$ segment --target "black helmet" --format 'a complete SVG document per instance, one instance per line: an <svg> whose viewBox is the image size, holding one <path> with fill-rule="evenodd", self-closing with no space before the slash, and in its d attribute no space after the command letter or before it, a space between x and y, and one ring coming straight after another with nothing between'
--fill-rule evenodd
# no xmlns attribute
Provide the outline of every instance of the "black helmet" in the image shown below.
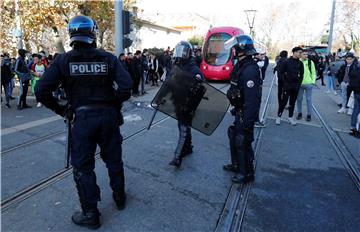
<svg viewBox="0 0 360 232"><path fill-rule="evenodd" d="M75 41L91 44L95 41L96 41L96 37L97 27L96 22L91 18L86 16L80 15L72 18L69 23L68 28L69 33L70 37L70 47Z"/></svg>
<svg viewBox="0 0 360 232"><path fill-rule="evenodd" d="M237 56L240 54L238 53L243 53L248 56L257 54L257 52L254 46L254 43L251 37L247 35L241 35L239 36L235 36L230 39L226 41L224 45L226 49L230 49L233 47L235 48L235 52L236 52L235 56Z"/></svg>
<svg viewBox="0 0 360 232"><path fill-rule="evenodd" d="M193 49L191 44L190 43L185 41L180 41L175 47L174 55L175 61L182 63L184 63L190 59L193 55Z"/></svg>

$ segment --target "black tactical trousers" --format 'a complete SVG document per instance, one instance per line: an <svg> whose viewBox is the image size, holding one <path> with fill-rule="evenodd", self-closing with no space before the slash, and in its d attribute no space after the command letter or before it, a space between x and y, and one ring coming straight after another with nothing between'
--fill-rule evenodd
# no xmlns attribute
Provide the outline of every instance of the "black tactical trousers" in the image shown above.
<svg viewBox="0 0 360 232"><path fill-rule="evenodd" d="M94 171L95 165L95 157L96 145L98 144L101 150L100 155L107 167L110 180L110 185L113 191L124 193L124 174L122 156L122 138L118 125L117 110L114 108L110 108L83 110L75 111L75 117L72 129L71 162L74 169L74 178L83 210L96 208L98 200L100 202L100 190L96 182L96 176Z"/></svg>
<svg viewBox="0 0 360 232"><path fill-rule="evenodd" d="M175 150L175 157L180 157L184 152L184 150L188 149L192 149L191 145L192 141L191 131L191 127L186 123L179 122L178 125L179 133L179 137L176 149Z"/></svg>
<svg viewBox="0 0 360 232"><path fill-rule="evenodd" d="M244 130L244 124L240 116L236 114L235 118L234 125L231 125L228 130L229 141L230 143L231 161L233 165L238 167L238 171L245 176L247 175L254 174L253 162L254 158L254 154L252 146L253 136L253 127L251 131Z"/></svg>

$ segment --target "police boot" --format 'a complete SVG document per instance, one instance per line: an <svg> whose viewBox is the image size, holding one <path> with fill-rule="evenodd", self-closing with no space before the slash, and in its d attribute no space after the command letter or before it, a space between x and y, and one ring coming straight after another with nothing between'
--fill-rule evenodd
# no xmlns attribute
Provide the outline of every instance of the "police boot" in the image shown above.
<svg viewBox="0 0 360 232"><path fill-rule="evenodd" d="M230 148L231 162L230 164L223 165L223 170L237 173L238 172L240 171L238 154L237 153L237 147L236 149L237 141L236 142L235 140L236 136L235 131L235 127L234 125L230 125L228 129L228 135ZM242 141L238 141L238 142L242 143Z"/></svg>
<svg viewBox="0 0 360 232"><path fill-rule="evenodd" d="M242 174L238 174L232 177L232 182L235 183L242 184L246 184L254 181L255 179L255 178L254 174L248 174L244 176L240 175Z"/></svg>
<svg viewBox="0 0 360 232"><path fill-rule="evenodd" d="M182 160L182 156L180 155L176 155L176 153L173 159L169 164L169 165L176 166L174 167L179 168L181 166Z"/></svg>
<svg viewBox="0 0 360 232"><path fill-rule="evenodd" d="M83 173L74 168L73 170L74 178L74 179L78 193L80 204L81 204L82 212L78 211L73 214L72 219L73 223L80 226L86 227L90 229L96 229L100 227L101 226L100 221L100 214L98 209L97 208L97 203L89 203L85 197L85 189L83 184L81 181L82 176L83 178Z"/></svg>
<svg viewBox="0 0 360 232"><path fill-rule="evenodd" d="M124 191L113 191L113 198L115 202L118 209L118 210L122 210L125 209L126 205L126 199L127 197Z"/></svg>
<svg viewBox="0 0 360 232"><path fill-rule="evenodd" d="M183 157L185 157L193 153L193 146L191 145L185 145L182 150L181 155Z"/></svg>
<svg viewBox="0 0 360 232"><path fill-rule="evenodd" d="M77 225L89 228L90 229L97 229L101 226L100 221L100 214L97 208L93 209L91 209L84 211L80 212L80 211L75 212L72 217L72 221Z"/></svg>
<svg viewBox="0 0 360 232"><path fill-rule="evenodd" d="M237 165L231 164L225 164L227 165L223 165L223 170L237 173L238 171L239 173L239 167Z"/></svg>

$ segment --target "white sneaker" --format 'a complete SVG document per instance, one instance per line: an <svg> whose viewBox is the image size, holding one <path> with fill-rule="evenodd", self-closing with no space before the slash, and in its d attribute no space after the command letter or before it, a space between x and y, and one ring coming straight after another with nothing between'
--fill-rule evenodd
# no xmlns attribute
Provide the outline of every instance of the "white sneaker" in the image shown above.
<svg viewBox="0 0 360 232"><path fill-rule="evenodd" d="M43 107L41 106L43 105L39 102L38 104L37 102L37 108Z"/></svg>
<svg viewBox="0 0 360 232"><path fill-rule="evenodd" d="M291 117L287 120L289 120L289 124L293 125L291 126L296 126L297 124L295 120Z"/></svg>
<svg viewBox="0 0 360 232"><path fill-rule="evenodd" d="M334 95L337 96L339 94L335 91L334 90Z"/></svg>
<svg viewBox="0 0 360 232"><path fill-rule="evenodd" d="M351 109L350 107L347 112L347 115L352 115L353 111L352 107Z"/></svg>
<svg viewBox="0 0 360 232"><path fill-rule="evenodd" d="M275 125L280 125L281 121L281 118L279 117L277 117L275 123L277 124Z"/></svg>
<svg viewBox="0 0 360 232"><path fill-rule="evenodd" d="M343 107L341 108L336 112L339 113L346 113L346 108Z"/></svg>
<svg viewBox="0 0 360 232"><path fill-rule="evenodd" d="M328 94L332 92L329 90L326 91L327 95Z"/></svg>

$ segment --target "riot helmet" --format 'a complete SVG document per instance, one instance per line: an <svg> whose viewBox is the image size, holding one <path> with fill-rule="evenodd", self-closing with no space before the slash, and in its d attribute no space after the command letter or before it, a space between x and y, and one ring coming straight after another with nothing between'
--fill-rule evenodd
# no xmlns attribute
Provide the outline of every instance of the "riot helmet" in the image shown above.
<svg viewBox="0 0 360 232"><path fill-rule="evenodd" d="M257 52L254 46L254 42L250 36L246 35L242 35L238 36L235 36L231 38L224 43L225 48L228 49L234 48L235 52L235 57L239 57L238 56L243 54L244 55L249 56L257 54Z"/></svg>
<svg viewBox="0 0 360 232"><path fill-rule="evenodd" d="M173 56L175 60L175 63L186 63L193 55L193 50L192 45L188 42L184 41L180 41L175 47L174 55Z"/></svg>
<svg viewBox="0 0 360 232"><path fill-rule="evenodd" d="M72 18L69 23L68 28L69 33L70 37L70 46L72 46L74 42L81 42L89 44L93 44L96 40L96 35L98 27L97 26L95 21L91 18L83 15L79 15Z"/></svg>

